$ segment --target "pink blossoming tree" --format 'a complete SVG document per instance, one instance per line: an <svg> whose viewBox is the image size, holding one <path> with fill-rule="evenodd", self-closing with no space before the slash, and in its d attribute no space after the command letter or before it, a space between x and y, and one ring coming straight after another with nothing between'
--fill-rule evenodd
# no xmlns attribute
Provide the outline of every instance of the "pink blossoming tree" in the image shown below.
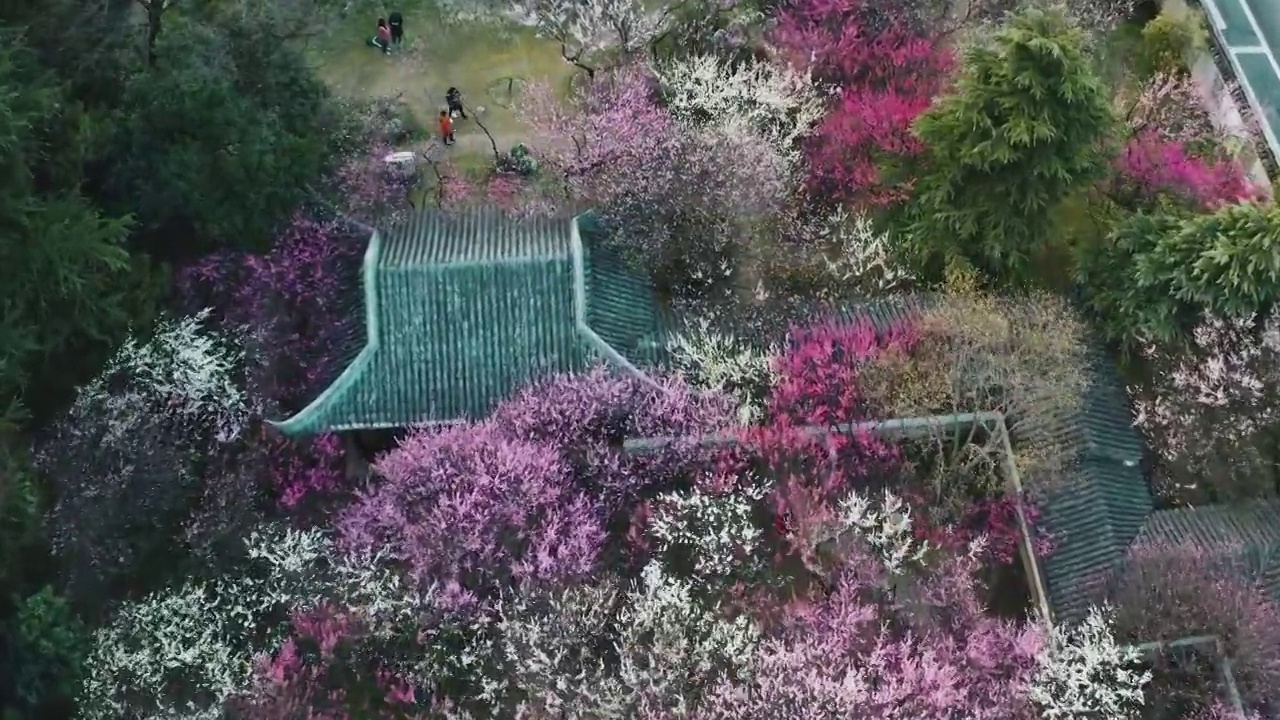
<svg viewBox="0 0 1280 720"><path fill-rule="evenodd" d="M1280 682L1280 608L1248 574L1247 564L1230 547L1209 551L1192 544L1145 544L1134 548L1126 562L1117 568L1107 595L1116 608L1115 627L1118 640L1134 644L1159 640L1167 642L1184 637L1210 635L1220 638L1242 695L1251 707L1269 713ZM1212 703L1216 684L1213 676L1196 678L1199 687L1182 689L1200 703Z"/></svg>
<svg viewBox="0 0 1280 720"><path fill-rule="evenodd" d="M853 545L828 584L829 590L812 598L795 601L777 621L775 630L759 644L751 683L723 683L710 693L705 718L743 719L788 718L864 718L878 720L905 716L938 720L959 716L1005 720L1036 717L1027 692L1045 641L1035 628L985 617L971 576L977 561L962 556L931 570L913 568L897 576L863 546Z"/></svg>
<svg viewBox="0 0 1280 720"><path fill-rule="evenodd" d="M496 408L490 421L503 432L522 441L540 443L555 449L574 470L574 482L606 505L611 514L629 515L638 502L675 481L702 455L688 442L677 442L661 453L627 454L620 445L627 438L665 437L690 438L713 433L732 424L732 402L719 394L699 392L680 380L660 380L656 386L635 378L610 374L605 368L597 368L585 374L558 377L529 387Z"/></svg>
<svg viewBox="0 0 1280 720"><path fill-rule="evenodd" d="M1226 159L1210 160L1190 154L1184 145L1160 138L1156 132L1144 132L1128 141L1115 163L1118 174L1118 190L1123 202L1134 208L1151 207L1161 196L1190 203L1200 208L1211 209L1223 204L1261 199L1262 195L1246 178L1238 162Z"/></svg>
<svg viewBox="0 0 1280 720"><path fill-rule="evenodd" d="M724 281L733 260L753 231L777 213L790 192L788 167L780 152L750 126L691 128L682 126L659 102L659 83L650 70L637 67L625 67L596 82L579 87L566 105L549 88L537 85L528 91L521 113L532 132L531 146L543 165L561 181L569 206L598 211L610 239L637 265L654 274L663 290L675 294L695 294Z"/></svg>

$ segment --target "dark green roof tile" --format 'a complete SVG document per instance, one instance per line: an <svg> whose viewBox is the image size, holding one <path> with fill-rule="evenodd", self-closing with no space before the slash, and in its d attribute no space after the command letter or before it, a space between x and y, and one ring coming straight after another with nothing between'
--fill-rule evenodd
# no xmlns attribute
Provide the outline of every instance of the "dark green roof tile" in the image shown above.
<svg viewBox="0 0 1280 720"><path fill-rule="evenodd" d="M516 222L492 210L480 210L462 213L419 212L383 234L379 268L417 267L472 263L493 264L516 264L526 261L557 259L568 261L571 255L571 227L574 219L568 217L534 218Z"/></svg>
<svg viewBox="0 0 1280 720"><path fill-rule="evenodd" d="M1053 550L1042 560L1050 605L1058 619L1078 619L1086 612L1096 583L1104 580L1137 535L1152 507L1145 479L1139 469L1103 459L1081 457L1067 480L1047 493L1041 503L1043 514L1041 525L1052 539Z"/></svg>
<svg viewBox="0 0 1280 720"><path fill-rule="evenodd" d="M578 237L573 219L517 221L486 211L457 215L427 211L372 239L364 259L363 278L368 339L362 351L314 402L277 426L288 434L309 434L339 430L394 427L484 417L495 404L525 384L548 375L578 370L600 358L634 371L630 358L643 355L659 327L652 285Z"/></svg>
<svg viewBox="0 0 1280 720"><path fill-rule="evenodd" d="M646 365L661 361L668 327L648 280L637 275L628 268L620 255L598 246L590 246L585 255L585 314L588 324L604 341L628 358L635 358Z"/></svg>
<svg viewBox="0 0 1280 720"><path fill-rule="evenodd" d="M1152 513L1135 542L1135 546L1191 544L1207 551L1223 553L1224 561L1228 557L1240 563L1250 578L1266 589L1280 603L1280 500L1263 500L1231 505L1219 505L1196 508L1165 509Z"/></svg>
<svg viewBox="0 0 1280 720"><path fill-rule="evenodd" d="M1057 444L1079 455L1099 459L1104 459L1136 467L1141 464L1145 448L1144 439L1135 427L1126 389L1113 360L1095 347L1087 352L1089 376L1079 408L1064 412L1060 416L1051 418L1041 426L1030 430L1042 438L1051 438Z"/></svg>

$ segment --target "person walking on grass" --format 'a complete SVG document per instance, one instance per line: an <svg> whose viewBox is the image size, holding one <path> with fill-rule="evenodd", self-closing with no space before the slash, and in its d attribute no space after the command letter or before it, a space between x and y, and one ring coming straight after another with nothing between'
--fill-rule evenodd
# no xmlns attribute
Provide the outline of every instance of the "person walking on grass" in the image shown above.
<svg viewBox="0 0 1280 720"><path fill-rule="evenodd" d="M455 115L463 119L468 119L463 106L461 92L455 87L450 87L446 93L446 100L448 107L448 111L451 116Z"/></svg>
<svg viewBox="0 0 1280 720"><path fill-rule="evenodd" d="M448 111L446 110L441 110L439 118L439 126L443 144L447 146L455 143L453 123Z"/></svg>
<svg viewBox="0 0 1280 720"><path fill-rule="evenodd" d="M390 53L391 34L385 18L378 18L375 37L370 40L370 44L382 50L385 55Z"/></svg>
<svg viewBox="0 0 1280 720"><path fill-rule="evenodd" d="M389 16L390 39L392 44L398 48L401 44L403 36L403 16L399 10L392 12Z"/></svg>

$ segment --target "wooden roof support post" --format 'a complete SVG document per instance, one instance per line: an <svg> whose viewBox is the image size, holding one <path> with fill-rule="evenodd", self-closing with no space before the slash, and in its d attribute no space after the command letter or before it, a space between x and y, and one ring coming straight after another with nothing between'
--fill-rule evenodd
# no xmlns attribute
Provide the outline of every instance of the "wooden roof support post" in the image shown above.
<svg viewBox="0 0 1280 720"><path fill-rule="evenodd" d="M1053 620L1052 611L1048 603L1046 588L1032 541L1032 528L1027 518L1023 501L1023 489L1007 425L1003 416L998 419L996 427L1002 450L1002 468L1008 492L1013 496L1021 535L1020 554L1025 569L1034 607L1046 628L1051 627Z"/></svg>

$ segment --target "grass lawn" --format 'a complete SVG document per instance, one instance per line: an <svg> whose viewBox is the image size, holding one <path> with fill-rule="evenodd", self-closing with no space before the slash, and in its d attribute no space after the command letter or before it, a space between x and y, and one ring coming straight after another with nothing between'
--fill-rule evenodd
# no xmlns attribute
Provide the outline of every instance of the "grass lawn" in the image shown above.
<svg viewBox="0 0 1280 720"><path fill-rule="evenodd" d="M509 88L516 90L515 100L521 83L546 82L567 92L573 68L561 58L558 44L535 36L531 29L509 21L457 21L430 1L410 0L396 6L405 17L405 35L402 47L388 56L368 45L379 16L386 17L392 10L370 3L357 3L358 7L336 23L326 37L311 45L310 57L318 66L318 75L338 94L355 99L401 94L414 116L433 137L436 133L436 118L445 105L445 92L451 86L459 87L467 107L484 106L483 121L495 137L501 152L528 138L509 107L513 99ZM458 119L455 123L456 145L446 150L454 164L463 170L492 162L489 141L473 122Z"/></svg>

